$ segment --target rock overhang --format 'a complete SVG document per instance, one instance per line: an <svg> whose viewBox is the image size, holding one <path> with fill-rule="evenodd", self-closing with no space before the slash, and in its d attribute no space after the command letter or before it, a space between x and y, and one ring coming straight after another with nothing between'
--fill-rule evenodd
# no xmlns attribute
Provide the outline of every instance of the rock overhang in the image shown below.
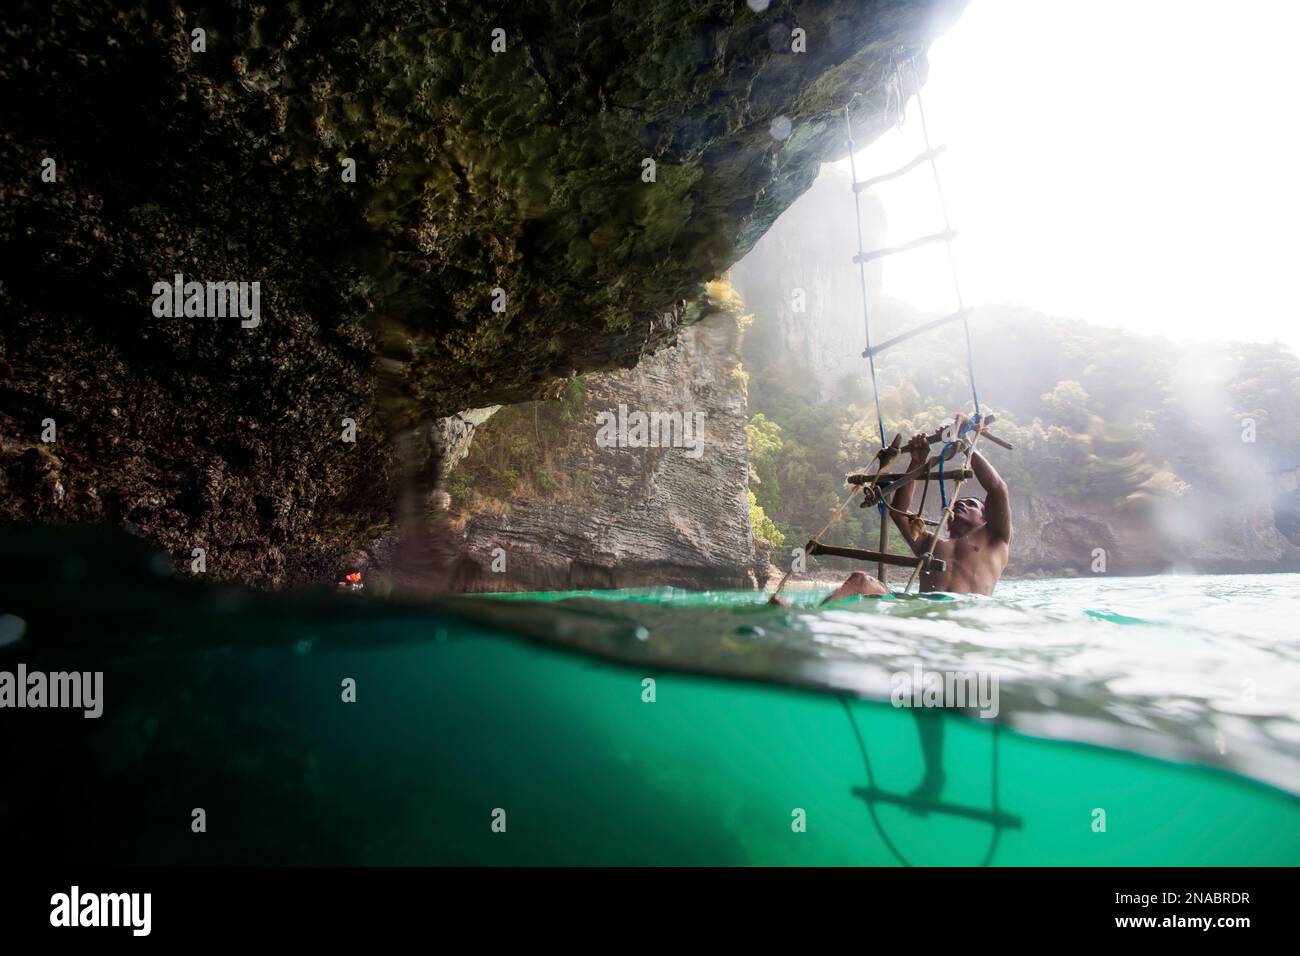
<svg viewBox="0 0 1300 956"><path fill-rule="evenodd" d="M700 286L738 260L815 177L821 162L845 154L841 108L850 101L860 144L883 128L890 57L922 53L933 35L960 12L961 0L851 0L752 7L740 2L513 3L493 12L473 3L349 2L306 5L129 4L110 13L89 2L54 3L50 18L5 11L0 74L12 116L0 133L0 152L11 169L30 171L5 187L0 219L8 277L0 291L6 387L0 401L6 443L22 447L47 415L66 425L61 449L70 495L55 503L16 479L5 492L10 516L110 517L176 547L200 533L229 546L316 553L383 520L400 477L387 438L417 423L469 408L541 397L572 373L633 365L695 315ZM178 273L201 280L261 282L264 319L256 330L221 320L152 317L150 286ZM338 421L352 417L370 442L364 461L338 440ZM250 556L235 576L277 578ZM46 156L57 162L57 182L39 178ZM338 535L310 531L309 522L341 524ZM272 556L269 568L286 568L306 559Z"/></svg>

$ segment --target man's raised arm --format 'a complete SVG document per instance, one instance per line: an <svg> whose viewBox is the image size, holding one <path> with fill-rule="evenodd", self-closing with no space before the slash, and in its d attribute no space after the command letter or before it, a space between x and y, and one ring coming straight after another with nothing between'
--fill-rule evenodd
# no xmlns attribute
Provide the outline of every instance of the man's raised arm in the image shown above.
<svg viewBox="0 0 1300 956"><path fill-rule="evenodd" d="M977 451L971 455L971 463L974 474L986 493L984 513L988 533L1001 541L1009 543L1011 539L1011 509L1007 484L983 455Z"/></svg>
<svg viewBox="0 0 1300 956"><path fill-rule="evenodd" d="M891 516L896 526L912 548L915 553L919 553L928 547L930 532L917 533L910 525L909 520L904 513L910 512L915 481L909 480L899 483L893 494ZM910 462L906 470L910 472L916 469L928 459L929 445L925 436L917 434L905 448L910 454Z"/></svg>

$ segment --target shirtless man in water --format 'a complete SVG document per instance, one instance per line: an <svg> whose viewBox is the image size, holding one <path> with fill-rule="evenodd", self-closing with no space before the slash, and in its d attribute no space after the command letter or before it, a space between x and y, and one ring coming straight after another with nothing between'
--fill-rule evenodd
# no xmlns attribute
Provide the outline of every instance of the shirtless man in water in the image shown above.
<svg viewBox="0 0 1300 956"><path fill-rule="evenodd" d="M987 495L984 500L965 496L953 503L953 513L948 523L948 537L939 539L934 548L934 557L946 561L946 571L940 574L921 570L920 587L921 592L940 591L991 595L1008 561L1011 536L1011 511L1007 485L990 463L977 450L970 458L972 471ZM893 494L891 516L917 556L927 554L935 533L929 530L918 537L913 535L904 516L911 508L915 481L906 481ZM876 595L889 593L888 588L875 577L855 571L824 603L855 595ZM929 445L925 436L918 434L905 447L911 457L907 472L920 467L929 457Z"/></svg>

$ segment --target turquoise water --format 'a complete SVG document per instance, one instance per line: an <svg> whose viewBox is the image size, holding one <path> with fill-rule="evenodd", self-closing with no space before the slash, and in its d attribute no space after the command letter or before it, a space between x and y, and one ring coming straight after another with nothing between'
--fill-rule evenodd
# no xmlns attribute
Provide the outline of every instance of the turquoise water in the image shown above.
<svg viewBox="0 0 1300 956"><path fill-rule="evenodd" d="M1300 574L1019 580L1002 583L995 596L945 595L852 599L827 609L819 606L826 589L788 591L792 609L768 609L753 592L684 592L671 589L477 597L472 600L525 603L528 610L491 616L510 629L560 640L579 640L589 649L775 679L888 699L891 675L921 665L928 670L980 671L998 674L1004 724L1032 733L1111 745L1233 769L1300 794ZM538 614L538 601L561 604L563 613ZM627 638L645 630L642 641Z"/></svg>
<svg viewBox="0 0 1300 956"><path fill-rule="evenodd" d="M1300 592L1298 576L1186 577L1008 582L993 599L941 596L856 600L820 609L820 591L793 592L794 608L769 608L755 593L654 591L463 597L405 605L324 591L282 595L203 587L171 577L132 542L47 533L3 541L24 556L0 585L0 667L103 669L105 714L92 722L67 712L7 711L0 755L14 773L0 793L11 855L48 862L471 864L944 864L1293 865L1299 858L1297 641L1288 633ZM997 717L889 703L896 676L916 669L998 675ZM208 832L191 832L193 808L205 810ZM356 702L343 702L342 681L355 681Z"/></svg>

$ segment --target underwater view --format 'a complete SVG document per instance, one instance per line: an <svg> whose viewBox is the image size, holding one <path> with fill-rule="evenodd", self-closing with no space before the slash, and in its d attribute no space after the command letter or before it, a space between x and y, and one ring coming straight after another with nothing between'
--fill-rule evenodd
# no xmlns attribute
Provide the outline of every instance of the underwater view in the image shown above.
<svg viewBox="0 0 1300 956"><path fill-rule="evenodd" d="M623 939L634 915L661 936L732 911L769 946L768 925L849 912L912 943L935 930L997 934L1286 929L1300 842L1300 327L1297 317L1300 5L1284 0L462 0L15 1L0 8L0 908L0 936L119 938L374 946L376 931L429 940L434 929Z"/></svg>
<svg viewBox="0 0 1300 956"><path fill-rule="evenodd" d="M60 672L70 664L103 672L105 692L89 735L81 715L15 711L7 750L27 770L3 790L5 818L26 821L8 843L71 861L189 864L844 865L1292 865L1300 852L1300 699L1285 692L1300 680L1300 643L1279 620L1300 611L1296 576L1165 576L1108 581L1042 580L1009 583L996 597L936 594L851 598L819 607L824 590L798 590L784 609L751 592L656 589L477 595L404 605L326 593L280 598L178 582L134 542L47 534L23 542L26 570L4 581L5 618L0 667ZM925 702L926 674L991 674L961 708L943 696ZM197 845L168 818L193 802L228 835ZM495 813L508 827L505 841L488 825Z"/></svg>

